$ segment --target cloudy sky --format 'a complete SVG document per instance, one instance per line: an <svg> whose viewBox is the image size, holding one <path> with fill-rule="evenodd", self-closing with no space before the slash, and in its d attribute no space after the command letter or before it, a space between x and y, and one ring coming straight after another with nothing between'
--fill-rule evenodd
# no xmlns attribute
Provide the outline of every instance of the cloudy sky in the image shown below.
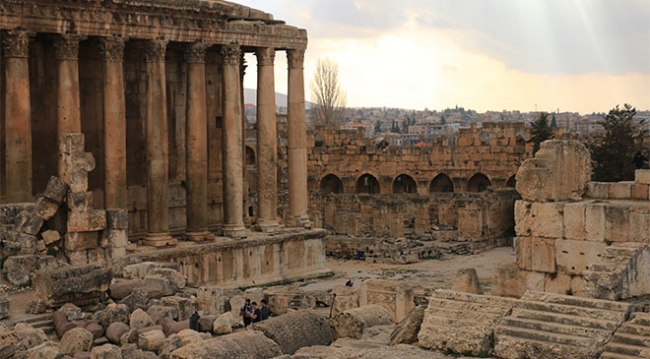
<svg viewBox="0 0 650 359"><path fill-rule="evenodd" d="M597 112L606 112L617 104L630 103L639 110L650 109L650 0L236 0L236 2L268 12L291 25L307 29L310 41L305 60L306 90L318 58L328 58L338 63L340 82L346 92L348 107L382 106L421 110L461 106L479 111L496 110ZM286 60L283 54L276 59L276 90L286 94ZM254 71L248 70L245 87L255 88ZM249 64L255 65L255 57L249 57Z"/></svg>

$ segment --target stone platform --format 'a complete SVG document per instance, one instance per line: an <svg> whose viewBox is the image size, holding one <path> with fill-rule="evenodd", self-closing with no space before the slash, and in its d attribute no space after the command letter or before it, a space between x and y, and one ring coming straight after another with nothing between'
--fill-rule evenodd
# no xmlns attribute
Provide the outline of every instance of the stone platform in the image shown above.
<svg viewBox="0 0 650 359"><path fill-rule="evenodd" d="M309 230L289 229L283 233L274 235L252 232L246 239L236 240L219 236L213 241L204 243L182 242L174 248L162 249L155 249L140 247L131 256L147 261L176 263L179 267L179 271L187 278L187 285L218 285L223 287L240 288L276 284L293 281L328 276L334 273L325 266L326 260L324 238L327 231L320 229Z"/></svg>

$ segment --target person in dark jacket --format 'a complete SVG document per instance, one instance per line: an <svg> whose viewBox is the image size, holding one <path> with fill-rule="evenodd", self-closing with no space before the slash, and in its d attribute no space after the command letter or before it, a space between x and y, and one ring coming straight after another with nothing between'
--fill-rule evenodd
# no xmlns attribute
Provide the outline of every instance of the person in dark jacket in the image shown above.
<svg viewBox="0 0 650 359"><path fill-rule="evenodd" d="M643 169L645 162L649 161L648 160L648 158L644 157L641 152L642 151L637 151L632 161L635 167L635 170Z"/></svg>

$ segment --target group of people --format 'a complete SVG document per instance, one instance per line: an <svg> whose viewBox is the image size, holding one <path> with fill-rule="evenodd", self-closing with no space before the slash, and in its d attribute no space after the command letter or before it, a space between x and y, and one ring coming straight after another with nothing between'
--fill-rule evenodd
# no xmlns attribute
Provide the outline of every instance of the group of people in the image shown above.
<svg viewBox="0 0 650 359"><path fill-rule="evenodd" d="M243 321L246 328L252 323L260 322L267 319L270 315L270 310L267 303L266 299L261 299L261 306L258 307L257 301L251 303L250 299L246 299L244 305L241 309L240 315L243 316Z"/></svg>

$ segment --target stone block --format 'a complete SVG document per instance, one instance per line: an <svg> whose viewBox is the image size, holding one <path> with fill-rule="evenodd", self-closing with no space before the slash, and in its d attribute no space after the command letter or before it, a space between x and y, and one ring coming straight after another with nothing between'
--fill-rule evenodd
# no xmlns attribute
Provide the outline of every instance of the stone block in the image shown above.
<svg viewBox="0 0 650 359"><path fill-rule="evenodd" d="M61 339L59 346L62 352L68 355L73 356L80 352L88 352L92 349L93 335L89 331L83 328L75 328L66 332Z"/></svg>
<svg viewBox="0 0 650 359"><path fill-rule="evenodd" d="M57 212L59 208L59 204L49 199L43 197L39 197L36 201L35 206L35 211L42 219L46 221L52 218Z"/></svg>
<svg viewBox="0 0 650 359"><path fill-rule="evenodd" d="M130 329L129 325L122 322L112 322L106 330L106 337L111 343L119 345L121 336L129 331Z"/></svg>
<svg viewBox="0 0 650 359"><path fill-rule="evenodd" d="M649 199L650 189L649 191L650 187L648 184L641 184L635 183L632 187L632 199L639 200L644 200L644 201Z"/></svg>
<svg viewBox="0 0 650 359"><path fill-rule="evenodd" d="M367 305L340 313L335 316L331 319L330 324L339 338L345 337L361 339L364 330L373 326L382 325L394 324L393 315L384 306L378 305Z"/></svg>
<svg viewBox="0 0 650 359"><path fill-rule="evenodd" d="M630 209L628 206L614 205L605 206L605 239L609 241L618 242L624 242L628 241L628 237L630 218Z"/></svg>
<svg viewBox="0 0 650 359"><path fill-rule="evenodd" d="M43 218L38 215L34 209L30 210L24 210L19 213L16 219L16 231L28 234L34 236L38 234L44 222Z"/></svg>
<svg viewBox="0 0 650 359"><path fill-rule="evenodd" d="M202 286L197 291L197 304L199 310L205 313L213 315L218 315L224 313L226 310L226 305L230 300L222 286Z"/></svg>
<svg viewBox="0 0 650 359"><path fill-rule="evenodd" d="M119 248L126 248L129 243L128 238L127 230L123 229L107 229L102 231L102 234L100 243L102 247L114 249Z"/></svg>
<svg viewBox="0 0 650 359"><path fill-rule="evenodd" d="M524 200L544 202L545 201L560 201L581 199L586 190L587 184L591 176L591 158L588 150L583 144L577 141L568 141L550 140L542 143L534 158L524 161L516 174L516 188Z"/></svg>
<svg viewBox="0 0 650 359"><path fill-rule="evenodd" d="M633 182L614 182L609 184L609 199L631 199L632 188Z"/></svg>
<svg viewBox="0 0 650 359"><path fill-rule="evenodd" d="M153 330L147 332L141 333L138 337L137 343L139 348L145 351L150 351L155 352L159 350L162 346L166 337L166 335L160 330Z"/></svg>
<svg viewBox="0 0 650 359"><path fill-rule="evenodd" d="M594 199L609 199L609 183L605 182L589 182L588 185L587 197Z"/></svg>
<svg viewBox="0 0 650 359"><path fill-rule="evenodd" d="M102 268L92 265L86 265L84 266L69 266L53 269L43 269L35 272L32 280L35 294L49 306L61 305L68 302L81 306L92 304L96 304L100 298L100 294L108 289L112 277L110 269L106 268Z"/></svg>
<svg viewBox="0 0 650 359"><path fill-rule="evenodd" d="M233 330L230 319L226 314L230 313L225 313L211 320L210 326L210 331L217 335L222 335L229 334L233 332ZM199 325L201 326L201 321L205 317L201 317L199 321ZM206 321L210 322L210 320Z"/></svg>
<svg viewBox="0 0 650 359"><path fill-rule="evenodd" d="M483 294L476 270L475 268L468 268L464 269L459 269L452 285L452 290L455 291L468 293L473 294Z"/></svg>
<svg viewBox="0 0 650 359"><path fill-rule="evenodd" d="M571 278L571 294L575 296L582 297L586 297L586 288L587 284L585 280L582 276L575 276Z"/></svg>
<svg viewBox="0 0 650 359"><path fill-rule="evenodd" d="M4 261L3 267L3 271L5 274L8 281L14 285L19 286L24 286L31 283L31 273L35 271L37 267L38 257L35 255L22 255L18 256L11 256Z"/></svg>
<svg viewBox="0 0 650 359"><path fill-rule="evenodd" d="M262 322L254 324L253 329L263 332L267 338L269 338L279 345L283 353L288 354L293 354L299 349L303 347L308 347L316 345L327 346L331 344L334 338L328 322L323 316L311 310L299 310L299 311L288 313L282 316L271 318Z"/></svg>
<svg viewBox="0 0 650 359"><path fill-rule="evenodd" d="M581 275L585 270L589 270L593 264L599 260L605 252L607 244L603 242L564 240L557 240L555 244L556 250L556 260L558 271L571 275Z"/></svg>
<svg viewBox="0 0 650 359"><path fill-rule="evenodd" d="M159 305L151 305L147 312L154 322L154 323L158 324L165 318L175 319L178 318L178 311L176 308Z"/></svg>
<svg viewBox="0 0 650 359"><path fill-rule="evenodd" d="M635 170L635 181L633 182L640 184L650 184L650 170L645 170L641 169L643 170Z"/></svg>
<svg viewBox="0 0 650 359"><path fill-rule="evenodd" d="M585 201L570 203L565 203L563 211L563 224L564 228L563 230L564 238L576 240L584 240L586 228L585 229L586 206Z"/></svg>
<svg viewBox="0 0 650 359"><path fill-rule="evenodd" d="M46 187L45 191L43 196L48 199L55 203L60 204L63 202L66 197L68 190L68 185L61 179L55 176L51 176Z"/></svg>
<svg viewBox="0 0 650 359"><path fill-rule="evenodd" d="M414 293L412 288L406 283L398 281L375 279L369 279L361 283L361 287L360 306L374 305L372 304L383 306L390 312L393 317L394 323L399 323L414 307Z"/></svg>
<svg viewBox="0 0 650 359"><path fill-rule="evenodd" d="M188 319L198 308L196 300L182 297L178 296L173 296L169 297L163 297L161 301L163 305L175 308L177 311L178 315L177 319L180 321Z"/></svg>
<svg viewBox="0 0 650 359"><path fill-rule="evenodd" d="M242 331L230 335L222 336L187 345L173 351L170 358L179 359L208 358L234 358L241 357L244 352L245 356L252 358L274 358L282 355L282 351L278 345L259 331Z"/></svg>
<svg viewBox="0 0 650 359"><path fill-rule="evenodd" d="M606 203L594 201L586 204L585 213L585 239L589 241L596 241L601 242L605 240L605 209Z"/></svg>
<svg viewBox="0 0 650 359"><path fill-rule="evenodd" d="M562 237L563 231L563 209L564 203L560 202L542 203L519 201L515 202L515 230L518 236L527 236L551 238L558 238Z"/></svg>
<svg viewBox="0 0 650 359"><path fill-rule="evenodd" d="M70 211L68 218L68 232L89 232L102 230L106 228L106 212L103 210L88 210L86 211Z"/></svg>
<svg viewBox="0 0 650 359"><path fill-rule="evenodd" d="M516 237L516 263L519 268L523 270L532 270L532 262L533 256L532 247L533 237Z"/></svg>
<svg viewBox="0 0 650 359"><path fill-rule="evenodd" d="M128 211L125 209L106 209L107 229L128 229Z"/></svg>
<svg viewBox="0 0 650 359"><path fill-rule="evenodd" d="M130 324L130 314L129 309L126 305L122 304L111 303L100 313L100 319L101 323L104 328L108 328L111 323L119 322L127 324Z"/></svg>
<svg viewBox="0 0 650 359"><path fill-rule="evenodd" d="M94 248L96 249L91 249L87 250L88 259L88 263L91 263L95 265L102 266L106 266L107 261L106 260L106 254L104 249L102 248Z"/></svg>
<svg viewBox="0 0 650 359"><path fill-rule="evenodd" d="M68 232L65 236L64 245L66 250L75 251L93 249L97 248L99 245L99 232Z"/></svg>
<svg viewBox="0 0 650 359"><path fill-rule="evenodd" d="M533 238L531 250L532 250L532 271L539 272L556 273L555 246L556 239Z"/></svg>
<svg viewBox="0 0 650 359"><path fill-rule="evenodd" d="M154 325L153 321L149 315L145 311L141 309L137 309L131 313L129 320L129 325L131 329L138 329L148 327Z"/></svg>
<svg viewBox="0 0 650 359"><path fill-rule="evenodd" d="M42 237L45 244L48 245L58 242L61 238L61 236L59 232L54 230L48 230L41 233L41 237Z"/></svg>
<svg viewBox="0 0 650 359"><path fill-rule="evenodd" d="M90 354L91 359L115 359L122 358L122 353L119 347L115 345L109 344L104 344L104 345L93 347Z"/></svg>
<svg viewBox="0 0 650 359"><path fill-rule="evenodd" d="M493 271L493 278L491 290L491 295L497 296L519 298L528 290L544 291L545 287L545 273L534 272L522 270L515 264L498 267Z"/></svg>
<svg viewBox="0 0 650 359"><path fill-rule="evenodd" d="M75 265L86 265L90 264L87 250L80 250L76 251L68 250L66 253L70 264Z"/></svg>
<svg viewBox="0 0 650 359"><path fill-rule="evenodd" d="M333 316L341 312L351 309L356 308L360 306L360 300L361 292L359 288L356 288L340 285L333 287L332 292L333 297L332 302L332 310Z"/></svg>
<svg viewBox="0 0 650 359"><path fill-rule="evenodd" d="M421 328L423 320L426 307L427 306L421 305L416 307L409 313L405 319L400 322L391 334L389 345L393 346L399 344L412 344L418 342L418 334Z"/></svg>
<svg viewBox="0 0 650 359"><path fill-rule="evenodd" d="M630 214L629 240L635 242L642 242L646 243L650 242L650 214L636 213Z"/></svg>
<svg viewBox="0 0 650 359"><path fill-rule="evenodd" d="M168 318L163 318L160 322L163 328L163 332L164 332L166 336L173 334L179 334L182 330L189 329L189 320L176 321L172 319L167 317Z"/></svg>
<svg viewBox="0 0 650 359"><path fill-rule="evenodd" d="M8 318L11 312L11 301L8 296L2 295L0 297L0 320L3 319Z"/></svg>
<svg viewBox="0 0 650 359"><path fill-rule="evenodd" d="M71 179L69 185L70 192L75 193L85 193L88 189L88 172L81 171L71 173Z"/></svg>
<svg viewBox="0 0 650 359"><path fill-rule="evenodd" d="M119 301L120 304L124 304L128 306L130 313L139 308L144 310L148 310L150 306L149 303L149 297L145 287L138 287L133 289L131 293L123 299Z"/></svg>
<svg viewBox="0 0 650 359"><path fill-rule="evenodd" d="M135 288L141 288L145 286L144 282L140 279L133 279L131 280L117 280L111 283L109 287L110 295L112 299L117 300L121 300L125 298L131 294Z"/></svg>
<svg viewBox="0 0 650 359"><path fill-rule="evenodd" d="M545 288L546 292L565 295L570 293L571 289L571 285L572 277L564 272L559 272L555 273L550 273L546 274L545 283Z"/></svg>

